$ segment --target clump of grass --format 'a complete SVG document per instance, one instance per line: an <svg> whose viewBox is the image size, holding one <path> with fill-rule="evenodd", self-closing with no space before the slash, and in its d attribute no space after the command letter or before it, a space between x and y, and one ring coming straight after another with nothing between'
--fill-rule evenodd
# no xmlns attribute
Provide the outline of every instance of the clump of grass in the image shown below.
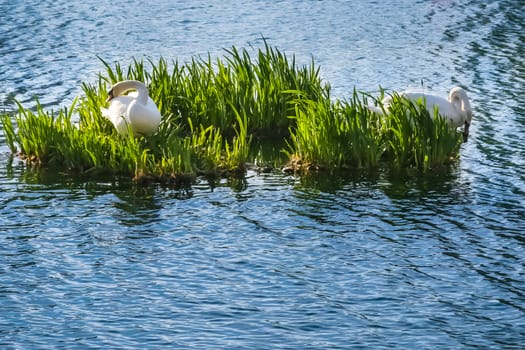
<svg viewBox="0 0 525 350"><path fill-rule="evenodd" d="M105 70L95 83L82 85L83 95L70 106L57 111L46 111L39 103L33 111L19 105L16 117L4 113L0 118L9 148L32 163L84 173L115 173L131 175L138 183L161 182L171 184L190 182L198 175L223 176L244 174L251 152L252 137L279 138L279 143L285 141L293 170L304 172L323 169L375 169L384 164L399 168L413 167L424 171L450 163L457 154L461 141L460 134L449 128L445 120L436 115L431 116L426 110L395 95L389 112L383 117L367 109L369 95L354 91L351 100L331 99L329 85L322 82L313 61L308 66L298 67L294 59L265 43L264 48L257 50L253 59L247 50L228 49L225 58L195 58L184 64L169 62L162 58L158 62L135 60L125 69L118 62L112 66L101 59ZM102 116L101 108L105 103L108 87L126 78L145 82L163 117L158 132L152 136L139 138L119 135L111 123Z"/></svg>
<svg viewBox="0 0 525 350"><path fill-rule="evenodd" d="M225 58L212 59L210 55L205 58L195 58L184 64L174 61L170 63L162 57L158 62L135 60L125 70L118 63L113 66L102 60L105 70L99 79L105 86L84 85L84 91L100 96L104 94L106 85L111 85L125 79L140 80L148 85L150 94L169 124L178 125L187 132L191 131L190 119L193 125L213 126L219 129L226 136L234 136L237 123L237 114L244 110L247 118L247 130L248 134L265 136L279 134L286 136L291 121L288 117L290 113L290 101L296 97L286 91L298 91L315 101L322 97L327 87L320 78L319 69L313 62L306 66L297 66L294 55L290 57L265 42L264 49L257 49L253 59L248 50L240 50L234 47L226 51ZM146 69L147 63L152 67L151 72Z"/></svg>
<svg viewBox="0 0 525 350"><path fill-rule="evenodd" d="M170 128L161 128L157 134L147 138L138 138L118 135L112 126L100 114L99 108L90 110L80 109L78 124L72 120L75 103L69 108L65 108L57 112L47 112L38 104L34 112L20 105L18 114L13 121L10 115L4 114L1 118L7 142L12 151L33 164L83 173L101 173L130 174L138 183L160 182L178 184L190 182L201 172L218 176L226 174L238 174L243 172L249 146L249 139L246 133L245 121L240 118L236 136L230 141L222 137L219 129L211 127L189 135L182 135L178 129ZM98 95L87 94L85 104L97 106ZM204 169L199 169L197 165L204 165Z"/></svg>
<svg viewBox="0 0 525 350"><path fill-rule="evenodd" d="M236 174L244 174L250 148L251 138L247 133L246 124L246 117L242 118L238 114L238 125L236 128L236 135L230 140L226 139L221 133L219 129L213 126L209 126L205 129L202 123L196 131L190 121L192 131L189 143L191 149L197 156L197 173L205 175L220 175L225 173Z"/></svg>
<svg viewBox="0 0 525 350"><path fill-rule="evenodd" d="M296 114L296 125L292 127L290 148L289 153L298 170L325 168L335 169L340 168L370 168L377 167L385 148L382 137L382 127L379 117L369 111L366 107L366 97L358 94L354 89L352 101L332 101L328 92L322 100L314 101L307 99L299 99L295 101Z"/></svg>
<svg viewBox="0 0 525 350"><path fill-rule="evenodd" d="M22 158L36 164L44 164L54 168L66 169L83 172L97 170L119 172L128 172L134 170L139 151L138 141L130 137L116 139L107 134L99 133L98 129L80 128L71 121L76 101L74 101L70 108L64 108L57 112L47 112L37 102L36 111L26 109L19 105L19 113L14 117L17 128L16 133L11 118L6 115L2 118L2 123L8 135L7 140L9 146L13 152L18 152Z"/></svg>
<svg viewBox="0 0 525 350"><path fill-rule="evenodd" d="M425 106L425 101L413 102L394 94L388 112L384 121L385 125L385 140L388 158L395 167L402 168L413 166L424 171L443 166L452 162L458 153L461 142L461 135L449 126L448 122L438 114L438 109L434 110L434 115L430 115Z"/></svg>
<svg viewBox="0 0 525 350"><path fill-rule="evenodd" d="M414 168L424 171L444 166L452 162L458 154L462 136L455 130L451 129L446 120L439 115L437 109L432 117L424 107L424 100L416 104L394 94L392 104L384 117L372 112L367 107L367 95L358 93L354 90L352 99L348 101L332 100L327 96L322 100L314 101L306 99L295 100L296 116L296 125L292 128L289 152L291 161L287 169L301 172L326 168L330 169L353 168L351 169L376 168L382 164L399 168Z"/></svg>

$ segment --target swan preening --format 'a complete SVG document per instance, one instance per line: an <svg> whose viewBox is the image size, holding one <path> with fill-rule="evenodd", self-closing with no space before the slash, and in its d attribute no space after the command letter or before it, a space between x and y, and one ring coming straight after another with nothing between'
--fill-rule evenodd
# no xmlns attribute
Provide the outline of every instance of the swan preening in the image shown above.
<svg viewBox="0 0 525 350"><path fill-rule="evenodd" d="M420 101L425 104L426 108L431 115L434 115L434 109L437 108L439 115L447 119L452 128L457 128L463 126L463 135L465 140L468 138L469 130L472 118L472 112L468 96L464 89L460 87L453 87L449 93L448 100L440 96L429 94L424 92L407 90L398 94L400 96L414 102ZM392 95L386 97L381 101L385 111L387 112L392 101ZM383 109L373 106L369 106L369 109L376 113L383 114Z"/></svg>
<svg viewBox="0 0 525 350"><path fill-rule="evenodd" d="M109 109L102 108L102 114L112 122L119 134L123 135L127 135L130 127L135 136L144 135L151 135L156 132L161 120L161 115L154 101L149 97L147 88L142 82L133 80L127 80L119 82L112 86L108 92L108 96L106 102L109 102ZM136 90L126 95L124 94L130 90Z"/></svg>

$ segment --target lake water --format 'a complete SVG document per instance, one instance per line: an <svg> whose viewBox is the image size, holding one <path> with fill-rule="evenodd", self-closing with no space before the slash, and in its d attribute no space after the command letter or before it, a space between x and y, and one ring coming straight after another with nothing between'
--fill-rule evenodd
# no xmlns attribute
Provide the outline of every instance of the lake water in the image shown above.
<svg viewBox="0 0 525 350"><path fill-rule="evenodd" d="M94 81L103 67L97 57L126 64L134 57L188 59L195 55L222 55L224 47L263 47L262 38L306 64L313 57L338 98L350 97L353 87L366 91L420 87L445 95L453 84L467 88L475 112L469 141L462 145L460 163L448 172L417 177L383 172L342 177L316 176L301 179L276 172L265 174L248 172L244 180L211 184L201 179L191 190L179 191L159 187L137 188L127 178L84 179L50 171L34 171L10 156L4 137L0 135L0 349L70 349L93 348L132 349L404 349L523 348L525 341L525 150L525 7L522 0L483 1L479 0L321 1L281 0L116 2L112 1L0 1L0 110L14 111L13 97L30 106L36 96L49 110L68 105L80 91L81 81Z"/></svg>

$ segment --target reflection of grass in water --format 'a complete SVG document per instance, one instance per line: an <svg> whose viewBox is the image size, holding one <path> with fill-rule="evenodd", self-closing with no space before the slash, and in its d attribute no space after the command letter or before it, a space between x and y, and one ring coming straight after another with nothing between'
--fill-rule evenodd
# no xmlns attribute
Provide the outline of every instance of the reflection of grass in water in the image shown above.
<svg viewBox="0 0 525 350"><path fill-rule="evenodd" d="M428 115L425 108L418 108L395 95L387 117L381 117L367 109L367 95L354 92L351 100L345 101L331 99L329 85L322 83L313 61L309 66L297 67L294 57L290 58L267 44L252 58L247 50L229 49L224 59L194 59L185 65L161 59L157 62L135 61L124 70L119 64L112 66L103 61L105 71L96 84L82 84L83 96L68 108L48 112L39 103L33 112L20 105L17 116L1 115L1 121L7 143L12 150L34 164L86 174L121 174L131 176L139 183L160 182L171 186L191 182L196 175L218 176L222 174L243 175L247 162L280 166L287 161L280 158L283 153L293 164L289 169L301 172L317 169L339 170L358 169L374 169L384 164L400 168L432 169L450 163L457 154L460 142L459 134L449 128L443 119ZM161 125L156 135L140 138L118 135L110 122L103 117L100 109L105 103L107 86L124 79L142 80L146 83L163 116ZM283 146L268 153L266 147L260 147L265 139ZM73 123L73 113L78 114L78 124Z"/></svg>

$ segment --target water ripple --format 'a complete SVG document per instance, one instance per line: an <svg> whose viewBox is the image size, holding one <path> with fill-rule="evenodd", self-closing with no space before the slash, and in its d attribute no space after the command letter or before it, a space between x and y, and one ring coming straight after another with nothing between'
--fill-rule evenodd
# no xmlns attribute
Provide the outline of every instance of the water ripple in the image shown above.
<svg viewBox="0 0 525 350"><path fill-rule="evenodd" d="M520 101L524 88L523 6L520 1L411 1L386 8L382 2L350 2L335 0L307 3L290 0L267 3L245 0L236 4L214 1L160 1L138 13L139 1L122 8L108 1L0 2L0 82L0 110L14 110L13 97L30 105L36 95L44 105L57 109L78 95L80 82L93 80L101 66L96 56L125 63L133 57L187 58L198 54L222 54L223 47L261 45L262 36L307 64L311 55L320 63L322 76L332 83L334 96L345 97L356 87L372 92L381 85L393 89L422 85L428 90L447 91L453 83L466 87L475 109L470 141L462 145L460 163L448 172L414 177L387 171L360 175L293 177L277 173L259 174L249 172L243 181L198 182L192 189L177 191L160 187L136 188L125 178L88 179L32 169L9 156L4 136L0 134L0 347L10 349L55 348L248 348L252 349L331 348L520 348L524 341L525 176L524 109Z"/></svg>

